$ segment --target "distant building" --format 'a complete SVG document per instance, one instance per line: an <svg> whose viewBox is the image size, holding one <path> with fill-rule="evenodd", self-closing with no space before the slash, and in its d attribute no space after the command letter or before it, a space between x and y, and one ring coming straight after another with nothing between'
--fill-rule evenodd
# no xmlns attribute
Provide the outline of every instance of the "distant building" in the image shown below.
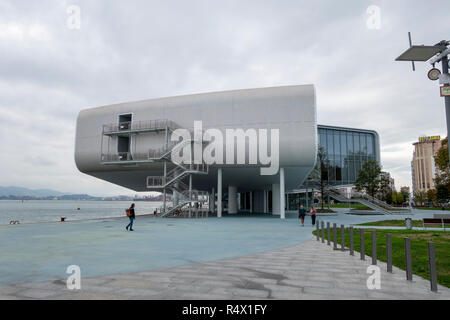
<svg viewBox="0 0 450 320"><path fill-rule="evenodd" d="M429 137L419 137L418 142L413 143L414 147L413 158L411 164L413 193L420 191L427 191L435 188L434 184L434 180L436 170L435 166L434 157L442 146L442 142L439 136L431 136Z"/></svg>
<svg viewBox="0 0 450 320"><path fill-rule="evenodd" d="M383 171L381 173L381 177L386 178L388 181L389 179L389 186L392 191L396 191L395 186L395 181L391 176L389 172Z"/></svg>
<svg viewBox="0 0 450 320"><path fill-rule="evenodd" d="M410 191L410 187L406 186L402 186L401 188L400 186L400 191L403 193L408 193L409 195Z"/></svg>

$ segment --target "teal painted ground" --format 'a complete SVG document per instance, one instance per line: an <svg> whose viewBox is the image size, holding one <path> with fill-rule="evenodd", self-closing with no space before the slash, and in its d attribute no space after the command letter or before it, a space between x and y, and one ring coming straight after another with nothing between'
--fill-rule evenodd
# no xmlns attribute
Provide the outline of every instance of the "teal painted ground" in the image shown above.
<svg viewBox="0 0 450 320"><path fill-rule="evenodd" d="M165 219L146 217L137 217L134 232L127 232L124 228L127 223L127 218L55 223L28 224L0 226L0 241L2 249L0 257L0 284L6 284L61 279L66 279L66 267L73 264L80 266L83 277L91 276L156 269L234 257L292 246L312 239L312 229L309 216L306 227L300 227L296 218L281 219L268 215L255 215L202 219ZM348 224L387 219L386 216L351 216L342 214L332 217L327 217L326 221ZM423 215L432 216L432 212L422 211L413 218L419 218ZM389 218L405 219L404 216L390 216Z"/></svg>

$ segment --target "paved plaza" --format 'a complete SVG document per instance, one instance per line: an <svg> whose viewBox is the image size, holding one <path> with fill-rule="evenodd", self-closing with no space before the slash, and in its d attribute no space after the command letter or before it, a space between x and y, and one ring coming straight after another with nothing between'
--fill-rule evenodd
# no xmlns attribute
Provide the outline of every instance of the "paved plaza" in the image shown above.
<svg viewBox="0 0 450 320"><path fill-rule="evenodd" d="M381 289L368 290L367 284L369 260L361 261L358 254L352 257L348 252L333 251L329 246L315 240L312 235L313 228L309 225L301 228L295 218L283 220L266 216L254 217L238 216L232 217L201 219L165 219L145 218L137 219L136 232L125 232L122 225L127 219L114 219L67 223L3 226L0 237L5 249L0 259L0 299L450 299L450 289L440 286L438 293L431 292L429 282L415 275L412 282L406 281L405 272L394 267L393 274L385 272L385 263L379 263L381 270ZM72 263L81 267L81 290L67 290L66 285L66 267ZM341 214L321 219L347 225L383 219L387 216L358 217ZM415 220L429 212L415 214Z"/></svg>
<svg viewBox="0 0 450 320"><path fill-rule="evenodd" d="M438 294L429 290L429 282L415 275L412 282L405 281L405 272L395 267L392 274L385 272L385 263L379 263L381 270L381 289L367 290L367 268L370 264L369 259L362 261L356 256L349 256L348 252L333 251L329 246L315 240L310 240L302 244L287 248L247 256L204 263L197 263L183 266L150 271L107 275L82 279L80 290L67 290L65 281L61 280L20 284L0 287L0 299L7 299L420 299L450 299L450 289L440 286Z"/></svg>

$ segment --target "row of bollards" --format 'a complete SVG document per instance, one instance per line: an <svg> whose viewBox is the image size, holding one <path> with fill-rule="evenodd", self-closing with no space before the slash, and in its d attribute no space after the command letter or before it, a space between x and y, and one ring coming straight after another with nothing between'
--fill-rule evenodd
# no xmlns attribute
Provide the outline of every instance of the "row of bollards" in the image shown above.
<svg viewBox="0 0 450 320"><path fill-rule="evenodd" d="M433 242L428 242L428 254L431 291L438 292L437 283L436 259L435 252L435 247ZM411 243L410 238L404 238L406 279L411 282L413 277L412 270L412 266ZM387 267L387 272L391 273L393 272L392 263L392 234L386 234L386 245ZM376 234L376 230L371 230L372 246L372 258L371 265L377 265L377 249L376 245L377 241ZM323 221L321 221L319 230L319 223L316 224L316 233L317 241L325 242L325 226ZM360 246L360 260L365 260L365 252L364 229L360 228L359 230ZM349 238L350 242L349 249L350 255L354 256L354 231L353 227L349 227ZM341 239L340 250L345 252L345 225L340 225L341 233ZM336 223L333 223L333 250L338 250L337 237L337 227ZM330 245L331 230L329 221L326 223L327 235L327 245Z"/></svg>

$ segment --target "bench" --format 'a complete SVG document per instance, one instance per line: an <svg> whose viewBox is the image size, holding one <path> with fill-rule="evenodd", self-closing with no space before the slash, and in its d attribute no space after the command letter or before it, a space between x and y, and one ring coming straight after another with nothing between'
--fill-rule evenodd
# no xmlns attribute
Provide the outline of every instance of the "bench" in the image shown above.
<svg viewBox="0 0 450 320"><path fill-rule="evenodd" d="M446 224L450 224L450 218L424 218L423 221L423 227L426 228L426 225L441 225L445 232L445 226Z"/></svg>

